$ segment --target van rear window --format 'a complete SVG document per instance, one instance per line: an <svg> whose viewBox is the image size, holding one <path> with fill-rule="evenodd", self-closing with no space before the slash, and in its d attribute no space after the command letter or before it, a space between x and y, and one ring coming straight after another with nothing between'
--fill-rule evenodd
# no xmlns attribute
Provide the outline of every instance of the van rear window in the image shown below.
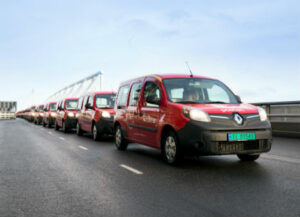
<svg viewBox="0 0 300 217"><path fill-rule="evenodd" d="M120 106L126 106L128 96L129 90L129 85L128 85L121 87L119 90L117 98L117 105Z"/></svg>

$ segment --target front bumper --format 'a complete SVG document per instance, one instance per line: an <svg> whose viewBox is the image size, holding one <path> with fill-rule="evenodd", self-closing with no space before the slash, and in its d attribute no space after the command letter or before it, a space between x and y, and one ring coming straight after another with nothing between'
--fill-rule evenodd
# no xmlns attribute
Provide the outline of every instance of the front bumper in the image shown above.
<svg viewBox="0 0 300 217"><path fill-rule="evenodd" d="M113 118L100 118L100 119L97 123L96 121L96 125L98 132L100 132L102 134L113 134Z"/></svg>
<svg viewBox="0 0 300 217"><path fill-rule="evenodd" d="M76 118L69 118L65 119L65 125L67 129L72 129L76 128L77 121Z"/></svg>
<svg viewBox="0 0 300 217"><path fill-rule="evenodd" d="M235 126L227 126L217 127L217 125L210 123L201 123L194 121L189 121L184 128L180 129L177 133L180 143L184 147L185 152L202 155L214 155L237 154L242 154L261 153L270 151L272 143L272 133L270 124L268 121L264 122L258 122L252 126L245 126L241 127ZM239 141L228 141L228 133L233 133L235 132L252 132L256 134L255 140Z"/></svg>
<svg viewBox="0 0 300 217"><path fill-rule="evenodd" d="M56 118L54 117L49 117L48 120L49 124L48 122L49 125L54 125L56 120Z"/></svg>

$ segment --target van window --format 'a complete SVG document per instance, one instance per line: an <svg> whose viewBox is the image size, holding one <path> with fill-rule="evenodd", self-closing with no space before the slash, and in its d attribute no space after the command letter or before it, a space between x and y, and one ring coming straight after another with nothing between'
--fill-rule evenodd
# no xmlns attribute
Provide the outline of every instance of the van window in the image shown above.
<svg viewBox="0 0 300 217"><path fill-rule="evenodd" d="M85 96L83 100L83 109L84 109L87 103L88 97L89 96Z"/></svg>
<svg viewBox="0 0 300 217"><path fill-rule="evenodd" d="M77 108L78 104L78 100L67 100L65 103L65 109L70 110L75 110Z"/></svg>
<svg viewBox="0 0 300 217"><path fill-rule="evenodd" d="M57 104L55 103L51 103L49 107L50 107L50 111L54 111L57 110Z"/></svg>
<svg viewBox="0 0 300 217"><path fill-rule="evenodd" d="M142 83L140 82L138 83L133 84L131 89L129 103L130 106L137 106L141 90L141 85Z"/></svg>
<svg viewBox="0 0 300 217"><path fill-rule="evenodd" d="M155 95L158 100L162 99L161 98L161 93L159 88L158 85L153 82L147 82L145 86L144 95L143 100L145 108L146 107L159 107L159 105L157 105L149 103L146 102L146 98L150 95Z"/></svg>
<svg viewBox="0 0 300 217"><path fill-rule="evenodd" d="M206 79L202 78L173 78L169 79L164 79L163 81L167 96L169 101L179 103L186 104L217 103L222 103L239 104L235 96L228 87L227 87L221 82L217 80Z"/></svg>
<svg viewBox="0 0 300 217"><path fill-rule="evenodd" d="M119 90L117 100L117 105L120 106L126 106L127 100L129 89L129 85L128 85L121 87Z"/></svg>
<svg viewBox="0 0 300 217"><path fill-rule="evenodd" d="M77 107L80 111L82 107L83 97L80 97L78 103L78 107Z"/></svg>
<svg viewBox="0 0 300 217"><path fill-rule="evenodd" d="M207 88L208 97L210 101L219 101L230 102L230 99L228 95L223 88L219 87L221 86L214 85L212 88L208 89Z"/></svg>
<svg viewBox="0 0 300 217"><path fill-rule="evenodd" d="M96 108L109 109L113 108L115 103L115 94L102 94L100 95L96 95L95 98L95 102Z"/></svg>
<svg viewBox="0 0 300 217"><path fill-rule="evenodd" d="M90 106L93 106L93 96L89 96L88 103Z"/></svg>

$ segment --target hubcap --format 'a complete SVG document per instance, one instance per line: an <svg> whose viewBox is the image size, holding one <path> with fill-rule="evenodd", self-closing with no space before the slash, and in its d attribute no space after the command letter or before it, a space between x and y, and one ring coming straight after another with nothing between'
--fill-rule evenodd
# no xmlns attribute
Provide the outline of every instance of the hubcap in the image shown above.
<svg viewBox="0 0 300 217"><path fill-rule="evenodd" d="M117 128L115 137L116 141L116 145L119 147L121 143L121 138L122 140L121 136L122 137L120 128Z"/></svg>
<svg viewBox="0 0 300 217"><path fill-rule="evenodd" d="M170 137L167 137L165 144L165 150L166 156L169 162L170 161L174 161L174 160L176 153L176 145L175 140L172 136L168 136Z"/></svg>

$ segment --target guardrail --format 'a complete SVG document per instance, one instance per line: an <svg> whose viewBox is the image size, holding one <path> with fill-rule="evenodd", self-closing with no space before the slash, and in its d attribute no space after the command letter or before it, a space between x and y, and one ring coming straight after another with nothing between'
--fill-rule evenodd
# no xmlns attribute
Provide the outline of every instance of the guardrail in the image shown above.
<svg viewBox="0 0 300 217"><path fill-rule="evenodd" d="M6 120L15 119L16 117L15 113L1 112L0 113L0 120Z"/></svg>
<svg viewBox="0 0 300 217"><path fill-rule="evenodd" d="M274 134L300 137L300 101L288 101L284 102L270 102L252 103L255 105L260 106L266 109L270 121L272 125L272 129Z"/></svg>

